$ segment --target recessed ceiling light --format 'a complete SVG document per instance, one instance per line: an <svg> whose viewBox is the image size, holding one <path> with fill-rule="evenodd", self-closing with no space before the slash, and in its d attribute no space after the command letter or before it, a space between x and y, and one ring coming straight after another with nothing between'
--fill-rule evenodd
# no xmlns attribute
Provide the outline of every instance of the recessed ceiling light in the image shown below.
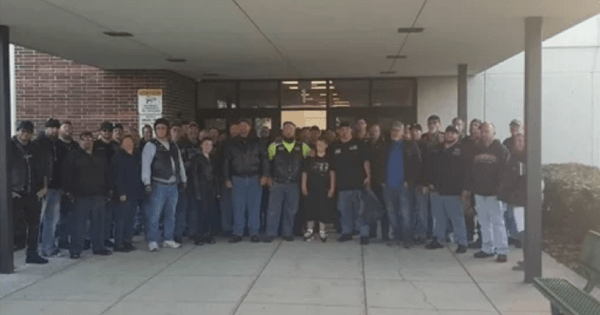
<svg viewBox="0 0 600 315"><path fill-rule="evenodd" d="M292 90L298 90L298 86L290 86L289 89Z"/></svg>
<svg viewBox="0 0 600 315"><path fill-rule="evenodd" d="M282 84L289 85L299 84L298 83L298 81L282 81Z"/></svg>
<svg viewBox="0 0 600 315"><path fill-rule="evenodd" d="M216 73L215 73L204 73L203 76L210 77L216 77L220 75Z"/></svg>
<svg viewBox="0 0 600 315"><path fill-rule="evenodd" d="M329 86L329 89L335 89L335 87L333 86Z"/></svg>
<svg viewBox="0 0 600 315"><path fill-rule="evenodd" d="M327 94L325 93L320 93L320 96L327 96Z"/></svg>
<svg viewBox="0 0 600 315"><path fill-rule="evenodd" d="M407 28L398 28L398 33L418 33L423 32L424 28L420 27L409 27Z"/></svg>
<svg viewBox="0 0 600 315"><path fill-rule="evenodd" d="M134 36L130 33L128 32L108 31L107 31L103 34L113 37L130 37Z"/></svg>
<svg viewBox="0 0 600 315"><path fill-rule="evenodd" d="M177 63L182 63L187 61L186 59L176 58L168 58L166 59L168 62Z"/></svg>
<svg viewBox="0 0 600 315"><path fill-rule="evenodd" d="M328 88L325 86L312 86L311 89L318 90L323 90Z"/></svg>
<svg viewBox="0 0 600 315"><path fill-rule="evenodd" d="M397 72L393 71L381 71L381 74L385 74L383 75L388 74L394 74Z"/></svg>
<svg viewBox="0 0 600 315"><path fill-rule="evenodd" d="M317 85L320 84L327 84L327 82L325 81L311 81L311 84Z"/></svg>
<svg viewBox="0 0 600 315"><path fill-rule="evenodd" d="M392 59L404 59L408 56L404 55L389 55L385 58Z"/></svg>

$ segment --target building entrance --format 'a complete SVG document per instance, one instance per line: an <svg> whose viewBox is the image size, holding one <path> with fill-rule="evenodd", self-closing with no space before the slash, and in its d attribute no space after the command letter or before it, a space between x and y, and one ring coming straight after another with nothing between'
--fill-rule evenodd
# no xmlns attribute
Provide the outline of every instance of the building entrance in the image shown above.
<svg viewBox="0 0 600 315"><path fill-rule="evenodd" d="M327 128L327 110L282 110L281 115L281 119L282 123L288 121L292 121L298 128L316 126L323 130Z"/></svg>

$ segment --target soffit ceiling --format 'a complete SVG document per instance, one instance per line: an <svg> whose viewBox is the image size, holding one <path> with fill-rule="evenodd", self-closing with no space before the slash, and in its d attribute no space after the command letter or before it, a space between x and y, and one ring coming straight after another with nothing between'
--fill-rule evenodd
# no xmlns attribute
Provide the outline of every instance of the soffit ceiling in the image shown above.
<svg viewBox="0 0 600 315"><path fill-rule="evenodd" d="M10 27L11 42L78 62L108 69L168 69L198 79L207 78L206 73L220 74L216 79L327 78L410 76L439 76L456 75L458 63L468 63L471 75L480 72L522 51L524 38L524 17L541 15L544 19L544 40L600 12L600 2L596 0L445 0L311 0L297 1L265 0L152 0L114 0L92 1L70 0L0 0L0 23ZM425 27L423 33L399 34L398 27ZM107 31L122 31L132 33L133 37L116 38L103 35ZM385 57L399 53L408 57L394 61ZM186 63L169 63L166 58L184 58ZM396 71L384 76L381 71Z"/></svg>

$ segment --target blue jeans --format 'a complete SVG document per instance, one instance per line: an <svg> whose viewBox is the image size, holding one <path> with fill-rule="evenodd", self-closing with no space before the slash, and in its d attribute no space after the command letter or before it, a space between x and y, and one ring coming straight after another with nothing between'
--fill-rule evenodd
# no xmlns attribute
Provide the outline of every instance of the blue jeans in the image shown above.
<svg viewBox="0 0 600 315"><path fill-rule="evenodd" d="M437 193L431 193L432 210L434 218L434 235L439 243L444 244L446 240L447 226L448 221L452 223L454 241L459 245L467 246L466 226L464 216L464 206L461 199L461 196L451 195L441 195Z"/></svg>
<svg viewBox="0 0 600 315"><path fill-rule="evenodd" d="M41 243L40 249L43 255L50 255L56 248L55 233L60 217L60 207L62 191L57 189L49 189L44 201L42 209L41 222L43 226L41 232Z"/></svg>
<svg viewBox="0 0 600 315"><path fill-rule="evenodd" d="M271 236L276 236L278 233L281 219L282 221L281 230L282 236L291 236L293 233L295 216L298 210L300 199L300 190L299 183L275 183L270 191L266 222L267 222L266 235Z"/></svg>
<svg viewBox="0 0 600 315"><path fill-rule="evenodd" d="M104 197L98 196L91 197L76 197L73 207L73 214L71 224L71 237L70 254L79 254L83 251L88 219L90 222L90 227L89 234L94 252L105 250L104 241L105 208L106 204Z"/></svg>
<svg viewBox="0 0 600 315"><path fill-rule="evenodd" d="M104 235L105 239L108 240L113 236L114 236L113 231L115 221L118 214L116 213L120 207L119 206L118 196L114 196L112 201L106 203L105 210L105 222L104 226L105 230Z"/></svg>
<svg viewBox="0 0 600 315"><path fill-rule="evenodd" d="M152 193L146 206L147 230L147 241L161 243L161 235L159 229L159 223L161 216L164 212L164 217L163 221L164 227L164 236L165 240L173 240L175 225L175 216L178 199L178 188L176 184L168 185L156 183L152 183Z"/></svg>
<svg viewBox="0 0 600 315"><path fill-rule="evenodd" d="M116 204L115 215L115 229L114 234L115 244L115 248L122 247L125 245L125 242L132 243L134 219L136 212L138 204L138 200L129 200Z"/></svg>
<svg viewBox="0 0 600 315"><path fill-rule="evenodd" d="M413 198L412 199L414 207L414 233L416 237L420 237L424 238L427 236L428 222L428 211L430 198L429 194L423 194L420 190L423 188L421 186L411 190Z"/></svg>
<svg viewBox="0 0 600 315"><path fill-rule="evenodd" d="M190 202L194 202L195 210L190 217L191 218L190 229L190 235L203 236L213 236L216 231L214 223L216 220L215 218L218 213L216 209L216 193L215 188L211 185L204 185L200 188L202 200L197 200L190 196Z"/></svg>
<svg viewBox="0 0 600 315"><path fill-rule="evenodd" d="M346 190L338 192L338 202L337 207L341 215L340 220L342 235L351 235L355 229L359 231L361 237L369 237L370 228L368 224L359 216L359 212L362 201L362 192L359 188L354 190Z"/></svg>
<svg viewBox="0 0 600 315"><path fill-rule="evenodd" d="M190 204L194 198L190 198L189 194L185 191L179 190L178 193L178 200L176 208L176 214L174 234L175 237L182 237L185 231L188 226L187 221L188 223L188 215Z"/></svg>
<svg viewBox="0 0 600 315"><path fill-rule="evenodd" d="M517 225L514 214L514 206L509 204L506 204L506 211L504 215L505 222L507 230L508 237L518 240L520 240L520 236L519 232L517 228Z"/></svg>
<svg viewBox="0 0 600 315"><path fill-rule="evenodd" d="M260 210L262 195L262 188L260 184L258 176L253 176L251 177L233 177L232 180L233 187L232 191L233 199L233 234L236 236L243 236L245 225L246 227L246 213L248 218L249 233L251 236L255 236L259 235L260 225Z"/></svg>
<svg viewBox="0 0 600 315"><path fill-rule="evenodd" d="M388 212L388 215L393 232L394 239L410 243L414 240L412 238L413 234L412 232L413 222L412 217L413 211L410 206L409 197L409 191L402 186L400 187L386 187L384 189L385 204Z"/></svg>
<svg viewBox="0 0 600 315"><path fill-rule="evenodd" d="M508 243L504 218L504 213L506 210L506 204L503 202L498 200L496 196L487 196L475 195L477 209L478 219L480 226L482 237L482 251L489 254L508 254Z"/></svg>
<svg viewBox="0 0 600 315"><path fill-rule="evenodd" d="M233 229L233 205L232 203L233 199L232 194L232 190L224 187L221 192L221 197L219 203L221 214L221 225L223 233L231 233Z"/></svg>

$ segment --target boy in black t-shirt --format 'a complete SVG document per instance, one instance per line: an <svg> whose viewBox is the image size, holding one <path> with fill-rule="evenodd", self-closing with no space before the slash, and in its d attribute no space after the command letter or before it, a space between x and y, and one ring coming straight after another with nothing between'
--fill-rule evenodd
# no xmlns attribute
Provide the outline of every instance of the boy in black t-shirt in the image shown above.
<svg viewBox="0 0 600 315"><path fill-rule="evenodd" d="M364 186L370 186L371 178L371 172L369 152L364 141L352 138L351 130L348 124L342 124L340 127L340 140L332 144L330 148L332 163L337 173L337 179L339 195L338 198L338 209L341 214L341 221L342 234L338 241L344 242L352 239L352 233L355 226L360 232L361 240L361 244L365 245L369 243L369 227L362 218L358 216L359 209L361 201L361 194Z"/></svg>

